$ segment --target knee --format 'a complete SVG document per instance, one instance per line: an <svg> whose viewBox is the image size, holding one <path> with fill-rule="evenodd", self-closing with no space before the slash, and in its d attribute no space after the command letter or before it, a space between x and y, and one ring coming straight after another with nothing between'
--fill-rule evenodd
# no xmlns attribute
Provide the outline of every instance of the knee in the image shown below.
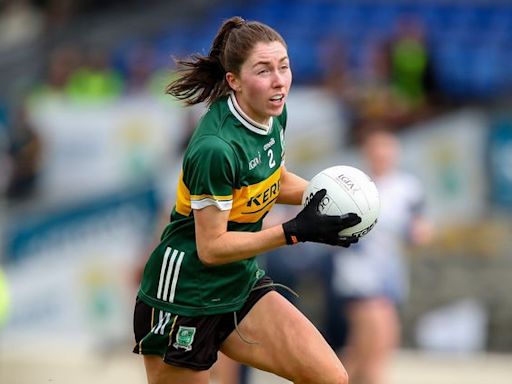
<svg viewBox="0 0 512 384"><path fill-rule="evenodd" d="M312 382L312 383L325 384L347 384L349 383L349 379L347 371L342 367L330 373L319 380L317 381Z"/></svg>
<svg viewBox="0 0 512 384"><path fill-rule="evenodd" d="M349 382L349 377L347 371L342 367L336 371L332 378L325 382L327 384L348 384Z"/></svg>
<svg viewBox="0 0 512 384"><path fill-rule="evenodd" d="M344 367L341 365L330 371L321 381L320 379L319 384L348 384L349 382L349 377L347 372Z"/></svg>

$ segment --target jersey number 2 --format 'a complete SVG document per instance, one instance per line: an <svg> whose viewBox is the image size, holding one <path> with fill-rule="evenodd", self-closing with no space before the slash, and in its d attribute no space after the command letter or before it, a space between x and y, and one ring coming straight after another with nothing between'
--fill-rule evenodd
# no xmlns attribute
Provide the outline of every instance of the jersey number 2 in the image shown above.
<svg viewBox="0 0 512 384"><path fill-rule="evenodd" d="M269 158L269 167L272 168L276 165L274 158L273 152L272 149L269 149L267 152L267 154Z"/></svg>

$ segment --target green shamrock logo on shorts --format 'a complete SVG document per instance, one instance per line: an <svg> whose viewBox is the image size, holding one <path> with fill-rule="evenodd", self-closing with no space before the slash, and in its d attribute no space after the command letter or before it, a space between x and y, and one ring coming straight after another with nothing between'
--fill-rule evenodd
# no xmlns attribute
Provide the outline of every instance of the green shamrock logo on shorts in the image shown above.
<svg viewBox="0 0 512 384"><path fill-rule="evenodd" d="M195 336L196 328L192 327L180 326L177 332L175 342L173 345L176 349L182 348L189 352L192 348L192 344Z"/></svg>

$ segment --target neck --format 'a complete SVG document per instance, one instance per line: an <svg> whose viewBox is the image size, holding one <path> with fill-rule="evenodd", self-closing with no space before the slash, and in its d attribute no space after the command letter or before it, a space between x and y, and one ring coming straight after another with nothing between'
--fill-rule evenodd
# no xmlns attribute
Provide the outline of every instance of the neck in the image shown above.
<svg viewBox="0 0 512 384"><path fill-rule="evenodd" d="M272 123L272 117L270 117L264 122L258 121L254 119L249 116L238 102L237 98L235 93L231 93L230 97L233 104L235 108L242 117L244 119L250 124L253 125L258 128L267 132L270 130Z"/></svg>
<svg viewBox="0 0 512 384"><path fill-rule="evenodd" d="M267 127L269 127L270 118L268 118L263 121L252 118L247 112L247 108L246 108L238 101L238 97L236 93L234 93L234 98L239 109L244 116L246 118L252 122L253 123L261 125Z"/></svg>

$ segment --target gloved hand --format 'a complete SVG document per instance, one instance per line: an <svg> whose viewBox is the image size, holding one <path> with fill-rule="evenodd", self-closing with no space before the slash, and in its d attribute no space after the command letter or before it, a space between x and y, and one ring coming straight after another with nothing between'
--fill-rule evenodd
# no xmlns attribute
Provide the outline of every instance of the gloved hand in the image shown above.
<svg viewBox="0 0 512 384"><path fill-rule="evenodd" d="M348 247L352 244L357 243L358 238L354 236L340 237L339 232L345 229L356 225L361 222L361 218L355 213L348 213L340 216L332 215L327 215L320 213L319 207L327 192L326 189L321 189L315 193L311 199L295 218L287 222L282 224L287 244L294 244L298 242L304 242L308 241Z"/></svg>

